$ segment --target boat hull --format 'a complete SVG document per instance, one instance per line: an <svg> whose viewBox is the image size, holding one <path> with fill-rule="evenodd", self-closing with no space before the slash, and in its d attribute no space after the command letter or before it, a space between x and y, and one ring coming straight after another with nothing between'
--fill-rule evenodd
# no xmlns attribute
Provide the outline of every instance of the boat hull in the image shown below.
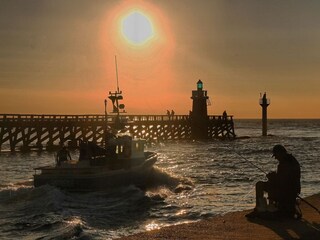
<svg viewBox="0 0 320 240"><path fill-rule="evenodd" d="M156 155L149 158L139 165L115 170L110 170L109 168L100 166L80 169L63 169L55 168L47 169L40 174L34 176L34 186L37 187L45 185L49 185L72 191L89 191L104 190L116 187L130 185L135 185L142 188L146 187L152 174L153 166L157 159Z"/></svg>

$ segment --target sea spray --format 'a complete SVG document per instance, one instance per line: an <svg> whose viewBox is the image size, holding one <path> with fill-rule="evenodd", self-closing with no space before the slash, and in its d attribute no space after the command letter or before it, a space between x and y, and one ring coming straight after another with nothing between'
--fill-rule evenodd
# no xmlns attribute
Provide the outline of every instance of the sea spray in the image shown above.
<svg viewBox="0 0 320 240"><path fill-rule="evenodd" d="M164 186L174 191L177 187L181 188L181 186L185 185L187 190L188 189L192 189L190 188L194 185L191 180L191 179L184 177L179 176L175 174L171 173L168 172L163 169L156 167L154 167L151 174L150 175L148 183L148 189L150 189Z"/></svg>

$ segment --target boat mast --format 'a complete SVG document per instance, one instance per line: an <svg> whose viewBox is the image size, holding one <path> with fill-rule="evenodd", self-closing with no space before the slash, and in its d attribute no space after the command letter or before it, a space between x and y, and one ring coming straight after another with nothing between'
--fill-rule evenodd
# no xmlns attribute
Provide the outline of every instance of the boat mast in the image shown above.
<svg viewBox="0 0 320 240"><path fill-rule="evenodd" d="M104 139L105 149L107 146L107 140L108 142L107 138L108 124L107 108L107 99L104 100L104 104L105 110L104 108L105 114L105 118L104 133Z"/></svg>
<svg viewBox="0 0 320 240"><path fill-rule="evenodd" d="M114 92L109 92L109 96L108 98L112 101L113 105L113 109L112 113L114 113L116 114L115 123L115 128L118 129L122 129L121 123L120 120L120 110L122 110L122 112L125 112L124 107L125 109L125 105L123 104L119 104L119 100L123 100L122 91L120 91L119 86L118 72L117 59L115 55L116 78L117 84L117 90Z"/></svg>
<svg viewBox="0 0 320 240"><path fill-rule="evenodd" d="M117 92L119 92L119 88L118 73L117 58L115 54L115 61L116 73L117 87Z"/></svg>
<svg viewBox="0 0 320 240"><path fill-rule="evenodd" d="M119 91L119 86L118 73L117 58L115 54L115 64L116 72L117 88L117 93L121 94L122 92ZM117 117L118 121L120 120L119 105L118 100L120 99L116 98L117 113Z"/></svg>

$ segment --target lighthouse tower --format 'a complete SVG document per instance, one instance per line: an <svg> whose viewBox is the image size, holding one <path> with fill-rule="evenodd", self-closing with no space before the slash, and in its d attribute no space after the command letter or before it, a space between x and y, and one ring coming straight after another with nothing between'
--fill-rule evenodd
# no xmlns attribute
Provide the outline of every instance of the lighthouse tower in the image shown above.
<svg viewBox="0 0 320 240"><path fill-rule="evenodd" d="M192 137L195 139L207 139L208 137L208 121L207 106L207 102L209 98L207 95L207 91L203 91L203 84L201 80L200 79L197 83L197 90L193 90L191 99L193 100L192 111L191 113L190 111Z"/></svg>
<svg viewBox="0 0 320 240"><path fill-rule="evenodd" d="M259 103L261 105L262 109L262 136L267 136L267 108L270 104L270 99L267 99L266 94L265 92L263 96L262 99L260 94L260 98Z"/></svg>

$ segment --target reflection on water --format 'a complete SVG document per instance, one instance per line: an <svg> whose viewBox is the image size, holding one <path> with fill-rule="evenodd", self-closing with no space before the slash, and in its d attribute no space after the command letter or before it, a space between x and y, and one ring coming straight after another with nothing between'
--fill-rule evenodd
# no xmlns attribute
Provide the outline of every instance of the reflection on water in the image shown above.
<svg viewBox="0 0 320 240"><path fill-rule="evenodd" d="M265 179L264 174L255 168L255 164L267 172L276 168L277 161L271 157L272 146L278 143L284 144L291 153L300 161L302 172L302 197L320 192L319 176L320 172L319 154L320 132L320 120L314 120L282 121L278 120L270 122L269 131L273 136L262 138L260 121L250 120L235 121L237 135L251 137L230 142L214 140L206 142L192 141L170 142L148 146L149 150L159 152L159 158L148 188L144 191L132 186L105 192L83 193L70 193L48 186L35 189L32 187L33 167L54 164L54 153L43 152L19 153L0 153L0 237L12 239L17 237L24 238L74 238L105 239L159 228L164 226L194 221L219 214L253 207L254 199L254 185L256 181ZM71 155L77 159L78 152L74 151ZM248 164L248 160L254 164Z"/></svg>

